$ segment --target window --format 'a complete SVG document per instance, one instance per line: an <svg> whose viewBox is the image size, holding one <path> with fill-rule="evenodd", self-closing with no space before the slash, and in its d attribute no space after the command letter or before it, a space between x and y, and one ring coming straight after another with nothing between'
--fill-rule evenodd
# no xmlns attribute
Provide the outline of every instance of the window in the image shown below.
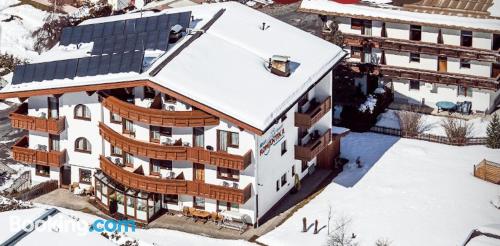
<svg viewBox="0 0 500 246"><path fill-rule="evenodd" d="M193 146L196 147L204 147L204 128L202 127L194 127L193 130Z"/></svg>
<svg viewBox="0 0 500 246"><path fill-rule="evenodd" d="M92 173L91 170L83 169L80 168L79 171L79 182L85 184L91 184L91 177Z"/></svg>
<svg viewBox="0 0 500 246"><path fill-rule="evenodd" d="M285 186L283 185L287 184L287 177L286 173L282 175L281 178L281 186Z"/></svg>
<svg viewBox="0 0 500 246"><path fill-rule="evenodd" d="M110 151L112 156L121 157L123 156L122 150L118 147L112 146L111 144L111 151Z"/></svg>
<svg viewBox="0 0 500 246"><path fill-rule="evenodd" d="M292 168L292 176L293 178L296 174L295 169L295 165L293 165Z"/></svg>
<svg viewBox="0 0 500 246"><path fill-rule="evenodd" d="M37 176L48 177L50 176L50 167L48 166L36 165L35 169L35 173Z"/></svg>
<svg viewBox="0 0 500 246"><path fill-rule="evenodd" d="M421 26L415 25L411 25L410 28L410 40L417 41L421 41Z"/></svg>
<svg viewBox="0 0 500 246"><path fill-rule="evenodd" d="M197 196L193 197L193 207L200 209L205 209L205 199L202 197L195 197Z"/></svg>
<svg viewBox="0 0 500 246"><path fill-rule="evenodd" d="M155 175L159 175L161 169L172 170L172 161L168 160L164 160L150 159L150 174Z"/></svg>
<svg viewBox="0 0 500 246"><path fill-rule="evenodd" d="M461 46L468 47L472 47L472 41L473 43L472 35L472 31L461 31Z"/></svg>
<svg viewBox="0 0 500 246"><path fill-rule="evenodd" d="M124 134L129 134L127 135L135 136L135 134L134 125L132 121L125 119L123 119L122 129Z"/></svg>
<svg viewBox="0 0 500 246"><path fill-rule="evenodd" d="M239 179L239 170L232 169L226 168L222 168L218 167L217 170L217 178L222 179L230 180L234 181L238 181Z"/></svg>
<svg viewBox="0 0 500 246"><path fill-rule="evenodd" d="M75 140L75 151L79 152L90 153L91 153L91 145L89 141L85 138L84 137L80 137Z"/></svg>
<svg viewBox="0 0 500 246"><path fill-rule="evenodd" d="M460 59L460 68L466 68L470 69L471 66L470 61L471 60L465 59Z"/></svg>
<svg viewBox="0 0 500 246"><path fill-rule="evenodd" d="M276 191L279 191L280 187L280 184L278 179L276 182Z"/></svg>
<svg viewBox="0 0 500 246"><path fill-rule="evenodd" d="M308 163L306 161L302 161L301 164L301 172L302 172L306 171L308 167Z"/></svg>
<svg viewBox="0 0 500 246"><path fill-rule="evenodd" d="M164 197L164 203L167 204L173 204L177 205L178 203L178 195L172 194L173 195L169 195L165 194Z"/></svg>
<svg viewBox="0 0 500 246"><path fill-rule="evenodd" d="M439 44L443 44L444 42L443 38L442 31L440 28L438 32L437 43Z"/></svg>
<svg viewBox="0 0 500 246"><path fill-rule="evenodd" d="M458 92L457 90L458 96L472 97L472 88L464 86L459 85L458 88Z"/></svg>
<svg viewBox="0 0 500 246"><path fill-rule="evenodd" d="M110 122L112 123L121 124L122 122L122 117L117 114L110 111Z"/></svg>
<svg viewBox="0 0 500 246"><path fill-rule="evenodd" d="M419 90L420 88L420 82L416 80L410 80L410 90Z"/></svg>
<svg viewBox="0 0 500 246"><path fill-rule="evenodd" d="M287 151L286 140L284 140L281 145L281 155L284 155Z"/></svg>
<svg viewBox="0 0 500 246"><path fill-rule="evenodd" d="M236 203L232 203L224 201L217 201L217 204L216 211L219 212L226 210L227 211L238 211L239 209L239 205Z"/></svg>
<svg viewBox="0 0 500 246"><path fill-rule="evenodd" d="M429 91L432 93L438 93L438 88L437 84L432 84L432 89Z"/></svg>
<svg viewBox="0 0 500 246"><path fill-rule="evenodd" d="M177 100L175 100L177 99L169 95L165 94L164 96L164 100L167 102L174 103L176 103Z"/></svg>
<svg viewBox="0 0 500 246"><path fill-rule="evenodd" d="M351 29L356 30L361 30L363 25L363 20L359 19L351 18Z"/></svg>
<svg viewBox="0 0 500 246"><path fill-rule="evenodd" d="M153 89L149 87L145 86L146 87L143 87L144 94L144 98L154 99L153 98L155 97L155 93L154 89Z"/></svg>
<svg viewBox="0 0 500 246"><path fill-rule="evenodd" d="M48 97L48 114L49 118L59 118L59 99L56 97Z"/></svg>
<svg viewBox="0 0 500 246"><path fill-rule="evenodd" d="M418 53L410 53L410 62L415 62L419 63L420 61L420 54Z"/></svg>
<svg viewBox="0 0 500 246"><path fill-rule="evenodd" d="M49 134L49 150L52 151L60 151L60 139L59 135L55 135Z"/></svg>
<svg viewBox="0 0 500 246"><path fill-rule="evenodd" d="M384 21L382 24L381 33L381 37L387 37L386 23Z"/></svg>
<svg viewBox="0 0 500 246"><path fill-rule="evenodd" d="M218 130L218 150L223 151L227 151L227 147L238 148L239 146L239 133L220 130Z"/></svg>
<svg viewBox="0 0 500 246"><path fill-rule="evenodd" d="M123 155L124 163L125 165L131 167L133 167L134 160L133 155L126 152L124 152L124 157Z"/></svg>
<svg viewBox="0 0 500 246"><path fill-rule="evenodd" d="M77 119L86 120L90 121L91 120L91 116L89 108L87 106L80 104L76 106L75 105L74 112L74 118Z"/></svg>
<svg viewBox="0 0 500 246"><path fill-rule="evenodd" d="M351 46L351 58L361 58L362 54L361 55L362 51L361 47L359 47Z"/></svg>
<svg viewBox="0 0 500 246"><path fill-rule="evenodd" d="M150 128L150 142L160 143L161 137L162 136L167 137L171 137L172 135L172 128L168 127L164 127L152 126Z"/></svg>

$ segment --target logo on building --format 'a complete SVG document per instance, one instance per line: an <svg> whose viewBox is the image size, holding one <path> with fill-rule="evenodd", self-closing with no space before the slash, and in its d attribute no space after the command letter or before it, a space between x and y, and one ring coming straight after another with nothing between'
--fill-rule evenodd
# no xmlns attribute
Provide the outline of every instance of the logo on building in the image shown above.
<svg viewBox="0 0 500 246"><path fill-rule="evenodd" d="M281 124L280 126L274 129L271 133L269 138L264 141L260 143L259 148L260 146L260 156L264 155L268 155L272 146L277 144L284 138L285 134L285 130Z"/></svg>
<svg viewBox="0 0 500 246"><path fill-rule="evenodd" d="M136 224L135 221L131 220L105 220L99 219L94 221L94 222L89 229L90 232L105 232L103 231L110 232L128 232L130 226L132 232L134 232L136 228Z"/></svg>

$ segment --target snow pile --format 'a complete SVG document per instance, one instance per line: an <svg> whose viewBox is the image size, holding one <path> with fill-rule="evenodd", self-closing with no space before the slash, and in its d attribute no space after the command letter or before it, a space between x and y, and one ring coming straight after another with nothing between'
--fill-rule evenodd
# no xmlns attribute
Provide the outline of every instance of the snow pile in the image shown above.
<svg viewBox="0 0 500 246"><path fill-rule="evenodd" d="M496 208L491 205L490 201L497 198L499 194L498 186L473 177L471 168L485 158L500 163L500 152L480 146L457 147L410 139L404 139L372 133L351 133L342 140L342 157L351 160L343 172L316 197L281 225L257 240L272 246L315 245L325 245L327 238L327 227L314 236L311 229L306 233L301 233L303 217L307 217L308 225L318 218L320 228L327 225L329 205L332 207L332 220L345 216L351 219L351 229L356 235L361 246L373 245L378 238L387 238L395 245L461 245L471 231L481 225L491 224L500 222L500 214ZM363 168L358 168L353 162L359 155Z"/></svg>
<svg viewBox="0 0 500 246"><path fill-rule="evenodd" d="M358 110L361 112L366 112L368 109L370 113L373 113L373 111L376 105L377 101L377 99L372 95L368 95L368 96L365 102L359 106Z"/></svg>

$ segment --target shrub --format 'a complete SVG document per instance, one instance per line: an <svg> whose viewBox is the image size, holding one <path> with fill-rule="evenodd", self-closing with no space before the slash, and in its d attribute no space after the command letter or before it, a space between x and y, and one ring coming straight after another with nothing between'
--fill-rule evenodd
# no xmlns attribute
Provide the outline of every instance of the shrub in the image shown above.
<svg viewBox="0 0 500 246"><path fill-rule="evenodd" d="M487 130L487 146L490 148L499 149L500 147L500 122L499 118L497 114L493 114L493 117L488 125Z"/></svg>
<svg viewBox="0 0 500 246"><path fill-rule="evenodd" d="M336 219L333 231L329 234L327 242L327 246L357 246L358 244L355 240L356 237L354 233L349 232L349 225L351 221L345 218L341 218L337 220Z"/></svg>
<svg viewBox="0 0 500 246"><path fill-rule="evenodd" d="M375 243L376 246L390 246L392 242L389 239L385 238L379 238Z"/></svg>
<svg viewBox="0 0 500 246"><path fill-rule="evenodd" d="M454 119L450 118L446 118L448 119L443 120L441 124L442 126L445 130L447 137L451 143L460 144L460 145L465 144L467 138L471 136L473 128L473 124L471 124L463 120Z"/></svg>
<svg viewBox="0 0 500 246"><path fill-rule="evenodd" d="M417 112L405 111L398 111L397 114L400 124L400 128L402 132L403 136L408 136L413 137L423 133L424 132L431 129L431 125L425 123L425 121L422 114L416 113Z"/></svg>
<svg viewBox="0 0 500 246"><path fill-rule="evenodd" d="M0 76L3 76L13 71L16 65L23 63L26 63L26 61L22 59L17 58L12 55L6 54L0 54Z"/></svg>

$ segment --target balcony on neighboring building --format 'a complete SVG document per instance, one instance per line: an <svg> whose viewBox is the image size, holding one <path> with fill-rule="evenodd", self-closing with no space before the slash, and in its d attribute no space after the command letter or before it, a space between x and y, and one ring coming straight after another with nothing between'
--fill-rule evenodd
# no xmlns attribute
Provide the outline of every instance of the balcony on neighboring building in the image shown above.
<svg viewBox="0 0 500 246"><path fill-rule="evenodd" d="M29 164L35 164L53 167L61 167L66 161L66 150L60 151L49 151L42 149L38 150L30 149L29 146L29 139L27 135L16 142L12 147L12 151L13 159L17 161Z"/></svg>
<svg viewBox="0 0 500 246"><path fill-rule="evenodd" d="M326 148L331 141L332 137L331 129L327 129L321 136L316 130L310 134L307 135L302 139L298 141L303 143L295 146L295 159L306 161L310 161Z"/></svg>
<svg viewBox="0 0 500 246"><path fill-rule="evenodd" d="M160 160L184 160L191 161L196 163L214 165L218 167L240 170L245 170L247 166L251 163L251 150L247 151L244 155L235 155L220 151L213 151L198 147L193 147L182 145L169 145L146 142L133 139L116 132L112 129L101 122L99 125L100 133L106 141L107 141L112 145L121 149L125 152L132 154Z"/></svg>
<svg viewBox="0 0 500 246"><path fill-rule="evenodd" d="M167 127L193 127L214 126L219 124L219 118L197 109L186 111L172 111L154 108L149 108L138 106L132 103L122 100L117 97L101 93L102 105L115 114L119 115L119 116L128 120L140 122L151 125ZM151 102L155 104L155 101ZM161 104L161 97L160 102Z"/></svg>
<svg viewBox="0 0 500 246"><path fill-rule="evenodd" d="M331 101L331 97L329 96L319 103L316 98L315 98L308 102L308 105L304 105L298 108L306 106L308 108L301 112L295 112L295 126L298 127L309 128L317 122L326 114L330 111L332 106Z"/></svg>
<svg viewBox="0 0 500 246"><path fill-rule="evenodd" d="M11 120L11 124L13 128L17 128L34 131L46 132L52 134L60 134L65 128L65 117L53 118L42 117L28 116L28 103L23 103L13 112L9 116Z"/></svg>
<svg viewBox="0 0 500 246"><path fill-rule="evenodd" d="M198 181L192 181L181 179L167 179L151 176L146 176L128 171L112 162L103 156L100 156L100 168L102 172L117 182L129 188L130 188L142 191L163 194L171 194L197 196L201 197L234 203L243 204L251 197L251 183L242 189L209 184Z"/></svg>

